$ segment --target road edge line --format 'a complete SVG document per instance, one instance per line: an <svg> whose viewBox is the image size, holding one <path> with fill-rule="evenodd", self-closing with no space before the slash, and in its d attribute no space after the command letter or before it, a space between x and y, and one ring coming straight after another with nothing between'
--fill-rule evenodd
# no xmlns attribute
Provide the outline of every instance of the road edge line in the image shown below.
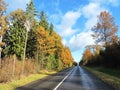
<svg viewBox="0 0 120 90"><path fill-rule="evenodd" d="M68 73L67 76L63 77L65 78L52 90L57 90L59 86L63 83L72 72L74 68L71 70L72 71Z"/></svg>

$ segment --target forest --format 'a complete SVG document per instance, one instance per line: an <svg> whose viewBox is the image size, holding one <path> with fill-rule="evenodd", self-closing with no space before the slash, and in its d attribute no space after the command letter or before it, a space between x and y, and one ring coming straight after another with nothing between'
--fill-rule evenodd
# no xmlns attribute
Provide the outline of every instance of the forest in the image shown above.
<svg viewBox="0 0 120 90"><path fill-rule="evenodd" d="M19 79L24 76L27 76L34 73L39 73L39 71L44 69L47 70L61 70L72 66L74 61L73 60L70 50L68 47L63 45L62 43L62 39L59 34L56 33L54 29L54 25L47 20L47 15L43 12L45 11L37 11L34 5L34 4L33 0L28 4L26 10L19 9L10 13L9 15L6 14L7 6L8 5L4 0L0 0L0 83L6 82L10 81L14 79Z"/></svg>
<svg viewBox="0 0 120 90"><path fill-rule="evenodd" d="M80 63L80 65L92 66L101 67L109 68L114 69L118 69L119 71L120 67L120 39L118 35L117 34L118 30L118 26L115 23L114 18L109 12L105 11L103 11L103 13L102 11L98 17L98 21L96 25L91 29L93 32L92 37L93 37L95 41L95 45L90 45L86 46L86 48L83 54L82 59Z"/></svg>

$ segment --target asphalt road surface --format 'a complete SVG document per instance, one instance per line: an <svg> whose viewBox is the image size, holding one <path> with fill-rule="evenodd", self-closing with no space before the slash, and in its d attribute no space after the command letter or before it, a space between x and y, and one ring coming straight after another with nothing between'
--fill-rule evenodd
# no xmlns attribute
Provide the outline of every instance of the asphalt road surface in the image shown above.
<svg viewBox="0 0 120 90"><path fill-rule="evenodd" d="M38 80L28 84L21 87L16 88L15 90L116 90L110 86L102 81L94 75L85 69L79 66L76 66L65 70L53 75L51 75L46 78Z"/></svg>

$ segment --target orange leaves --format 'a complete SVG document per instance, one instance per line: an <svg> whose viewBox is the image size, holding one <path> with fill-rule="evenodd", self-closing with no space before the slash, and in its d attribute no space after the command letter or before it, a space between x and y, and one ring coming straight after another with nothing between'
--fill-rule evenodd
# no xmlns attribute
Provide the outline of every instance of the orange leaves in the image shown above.
<svg viewBox="0 0 120 90"><path fill-rule="evenodd" d="M62 44L61 39L61 37L53 31L51 35L49 35L49 32L44 29L44 28L40 26L41 27L38 27L36 34L37 35L37 39L38 43L37 48L39 48L40 52L44 53L45 54L50 54L48 55L52 54L57 55L59 58L60 59L63 61L64 65L71 65L69 64L73 63L73 59L70 51L68 47L64 47Z"/></svg>
<svg viewBox="0 0 120 90"><path fill-rule="evenodd" d="M84 53L82 59L86 62L92 59L93 55L89 48L87 48Z"/></svg>
<svg viewBox="0 0 120 90"><path fill-rule="evenodd" d="M39 27L37 30L36 35L37 33L37 37L38 45L40 45L36 47L39 47L41 50L42 48L40 47L44 47L45 46L45 42L47 37L47 34L43 27Z"/></svg>
<svg viewBox="0 0 120 90"><path fill-rule="evenodd" d="M4 42L0 42L0 46L4 46L6 44Z"/></svg>
<svg viewBox="0 0 120 90"><path fill-rule="evenodd" d="M53 54L56 49L53 47L55 47L54 38L53 36L49 36L48 32L44 30L44 28L40 26L41 27L38 27L36 35L37 35L38 46L37 46L40 50L41 52L45 53L49 53L49 54L53 52Z"/></svg>
<svg viewBox="0 0 120 90"><path fill-rule="evenodd" d="M64 47L62 50L61 57L62 58L64 63L69 65L69 64L73 62L73 60L72 56L68 47Z"/></svg>
<svg viewBox="0 0 120 90"><path fill-rule="evenodd" d="M15 20L16 19L20 21L21 22L25 22L25 20L24 11L21 9L19 9L11 13L12 18L11 16L11 18Z"/></svg>
<svg viewBox="0 0 120 90"><path fill-rule="evenodd" d="M112 44L112 37L116 36L116 31L117 33L118 29L117 25L115 25L114 19L110 14L109 12L104 11L103 13L102 11L98 17L98 24L97 22L96 26L93 27L92 30L94 33L92 36L96 39L96 43L102 42L102 44L103 42L105 46ZM116 38L117 41L115 42L119 42L118 41Z"/></svg>
<svg viewBox="0 0 120 90"><path fill-rule="evenodd" d="M45 38L47 37L47 33L44 29L44 27L40 27L42 26L38 27L37 31L38 37Z"/></svg>

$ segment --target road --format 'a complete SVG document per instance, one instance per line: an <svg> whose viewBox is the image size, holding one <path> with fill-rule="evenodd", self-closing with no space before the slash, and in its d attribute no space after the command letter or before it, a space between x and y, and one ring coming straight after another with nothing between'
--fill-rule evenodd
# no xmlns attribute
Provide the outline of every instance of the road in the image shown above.
<svg viewBox="0 0 120 90"><path fill-rule="evenodd" d="M94 75L85 69L79 66L76 66L65 70L53 75L51 75L46 78L38 80L28 84L21 87L16 88L15 90L116 90L110 86L102 81Z"/></svg>

